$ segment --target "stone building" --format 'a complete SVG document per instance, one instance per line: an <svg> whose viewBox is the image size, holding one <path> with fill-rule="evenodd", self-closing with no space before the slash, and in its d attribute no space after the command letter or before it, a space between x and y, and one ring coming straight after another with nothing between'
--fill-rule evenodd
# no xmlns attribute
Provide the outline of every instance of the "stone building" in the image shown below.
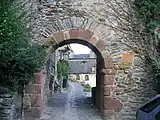
<svg viewBox="0 0 160 120"><path fill-rule="evenodd" d="M90 85L91 87L95 87L96 85L96 58L92 56L92 57L91 59L90 54L78 54L80 55L75 55L71 58L69 60L69 64L70 68L69 73L70 79L74 80L75 81L81 82L85 82L85 83Z"/></svg>

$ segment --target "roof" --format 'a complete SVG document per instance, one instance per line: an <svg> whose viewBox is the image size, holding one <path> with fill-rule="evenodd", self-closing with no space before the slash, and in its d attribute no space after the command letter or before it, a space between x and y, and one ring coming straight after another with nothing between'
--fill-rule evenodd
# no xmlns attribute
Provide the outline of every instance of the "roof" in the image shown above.
<svg viewBox="0 0 160 120"><path fill-rule="evenodd" d="M90 55L88 54L76 54L72 57L75 58L82 58L83 59L90 58Z"/></svg>
<svg viewBox="0 0 160 120"><path fill-rule="evenodd" d="M92 67L95 67L96 65L96 59L90 59L86 60L85 61L83 60L69 60L69 69L70 67L69 72L71 74L91 74L92 72Z"/></svg>

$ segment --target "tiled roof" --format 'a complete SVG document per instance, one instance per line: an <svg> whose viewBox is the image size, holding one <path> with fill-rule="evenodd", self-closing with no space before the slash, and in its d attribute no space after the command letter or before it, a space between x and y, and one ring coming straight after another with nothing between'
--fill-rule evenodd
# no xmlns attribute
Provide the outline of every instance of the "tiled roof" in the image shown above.
<svg viewBox="0 0 160 120"><path fill-rule="evenodd" d="M69 64L70 68L69 73L76 74L84 73L87 74L91 74L92 72L92 67L95 67L96 65L96 59L90 59L83 61L85 60L81 60L77 59L79 60L69 60Z"/></svg>
<svg viewBox="0 0 160 120"><path fill-rule="evenodd" d="M82 59L90 58L90 55L88 54L77 54L72 57L74 58L84 58Z"/></svg>

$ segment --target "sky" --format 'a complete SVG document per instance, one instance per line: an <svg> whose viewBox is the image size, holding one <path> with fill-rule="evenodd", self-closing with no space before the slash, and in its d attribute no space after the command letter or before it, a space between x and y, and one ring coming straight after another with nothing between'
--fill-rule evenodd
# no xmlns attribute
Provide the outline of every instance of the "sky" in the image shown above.
<svg viewBox="0 0 160 120"><path fill-rule="evenodd" d="M71 47L75 54L89 54L91 50L91 49L85 46L80 44L77 44L73 43L75 44L70 44Z"/></svg>

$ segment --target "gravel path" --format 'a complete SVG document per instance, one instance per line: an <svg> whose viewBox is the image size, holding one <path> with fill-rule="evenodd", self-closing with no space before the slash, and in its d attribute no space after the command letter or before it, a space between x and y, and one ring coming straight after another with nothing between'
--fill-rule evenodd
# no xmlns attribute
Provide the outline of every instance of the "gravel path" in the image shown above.
<svg viewBox="0 0 160 120"><path fill-rule="evenodd" d="M81 86L77 83L70 83L69 91L60 93L56 93L53 98L51 98L48 102L48 103L45 108L45 112L43 118L42 116L41 120L102 120L100 116L99 117L98 112L90 103L90 98L86 97L84 92L83 91L83 87Z"/></svg>

